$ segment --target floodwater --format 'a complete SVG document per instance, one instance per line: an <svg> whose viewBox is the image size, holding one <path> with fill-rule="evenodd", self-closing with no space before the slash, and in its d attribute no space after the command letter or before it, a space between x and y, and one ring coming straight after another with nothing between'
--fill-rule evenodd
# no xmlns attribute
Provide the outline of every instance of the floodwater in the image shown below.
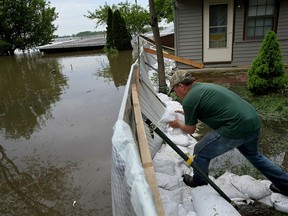
<svg viewBox="0 0 288 216"><path fill-rule="evenodd" d="M42 55L38 52L27 54L20 54L10 57L0 57L0 184L0 215L19 215L24 216L53 215L112 215L110 180L111 164L111 139L113 132L113 126L117 118L125 86L133 59L130 51L121 52L116 56L108 56L103 53L88 52L51 55Z"/></svg>

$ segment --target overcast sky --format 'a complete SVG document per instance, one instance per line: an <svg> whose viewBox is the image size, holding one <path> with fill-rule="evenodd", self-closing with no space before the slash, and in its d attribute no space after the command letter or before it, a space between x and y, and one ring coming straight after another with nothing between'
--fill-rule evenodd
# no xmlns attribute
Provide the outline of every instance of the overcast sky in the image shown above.
<svg viewBox="0 0 288 216"><path fill-rule="evenodd" d="M93 12L97 9L99 9L99 6L104 6L106 1L108 5L117 4L121 2L126 2L126 0L68 0L70 1L64 0L49 0L51 4L49 5L56 8L56 12L58 12L58 17L54 23L58 28L55 34L60 36L76 34L79 32L88 31L101 31L106 29L104 28L96 28L96 22L83 16L88 14L87 10ZM145 8L149 9L148 4L149 0L137 0L137 4ZM135 0L127 0L129 4L135 3Z"/></svg>

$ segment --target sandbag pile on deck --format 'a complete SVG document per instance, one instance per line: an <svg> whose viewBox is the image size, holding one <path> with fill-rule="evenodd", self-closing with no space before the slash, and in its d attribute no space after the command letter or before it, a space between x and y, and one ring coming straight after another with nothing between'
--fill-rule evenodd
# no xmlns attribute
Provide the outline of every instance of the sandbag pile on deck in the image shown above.
<svg viewBox="0 0 288 216"><path fill-rule="evenodd" d="M193 175L192 168L187 167L186 163L168 144L163 144L160 150L156 154L153 159L153 163L160 193L165 213L166 216L171 215L175 216L180 215L194 216L227 215L240 215L232 205L223 198L209 185L193 188L186 186L182 179L182 173ZM269 188L271 182L267 180L257 180L252 177L247 175L240 176L227 172L215 180L210 177L227 196L237 204L248 204L257 200L272 207L273 205L276 210L288 213L288 198L280 194L272 193ZM184 122L184 117L174 111L181 109L181 105L177 102L171 100L167 95L159 94L159 98L166 104L166 108L165 113L159 122L167 128L163 132L185 153L193 154L193 149L197 141L191 136L183 133L182 131L168 127L167 123L177 117Z"/></svg>

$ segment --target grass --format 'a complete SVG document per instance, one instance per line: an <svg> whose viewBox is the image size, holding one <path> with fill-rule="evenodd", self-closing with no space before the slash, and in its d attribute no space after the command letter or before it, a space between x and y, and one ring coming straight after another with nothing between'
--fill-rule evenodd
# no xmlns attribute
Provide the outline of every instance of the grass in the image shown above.
<svg viewBox="0 0 288 216"><path fill-rule="evenodd" d="M243 85L239 85L237 86L231 87L231 90L238 94L239 95L254 106L258 112L262 120L265 121L271 120L276 121L280 121L284 120L284 121L288 119L288 88L280 92L272 93L265 95L254 95Z"/></svg>

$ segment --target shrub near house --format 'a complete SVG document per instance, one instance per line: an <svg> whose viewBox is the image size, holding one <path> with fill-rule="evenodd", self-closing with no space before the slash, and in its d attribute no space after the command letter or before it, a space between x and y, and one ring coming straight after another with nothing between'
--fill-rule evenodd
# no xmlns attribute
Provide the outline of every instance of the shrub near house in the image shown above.
<svg viewBox="0 0 288 216"><path fill-rule="evenodd" d="M248 78L247 85L249 90L254 93L259 94L264 94L282 89L286 86L288 82L288 78L286 72L285 74L285 69L284 64L282 60L282 56L280 46L276 36L275 32L269 30L266 34L259 51L258 55L254 61L253 60L252 66L248 71Z"/></svg>

